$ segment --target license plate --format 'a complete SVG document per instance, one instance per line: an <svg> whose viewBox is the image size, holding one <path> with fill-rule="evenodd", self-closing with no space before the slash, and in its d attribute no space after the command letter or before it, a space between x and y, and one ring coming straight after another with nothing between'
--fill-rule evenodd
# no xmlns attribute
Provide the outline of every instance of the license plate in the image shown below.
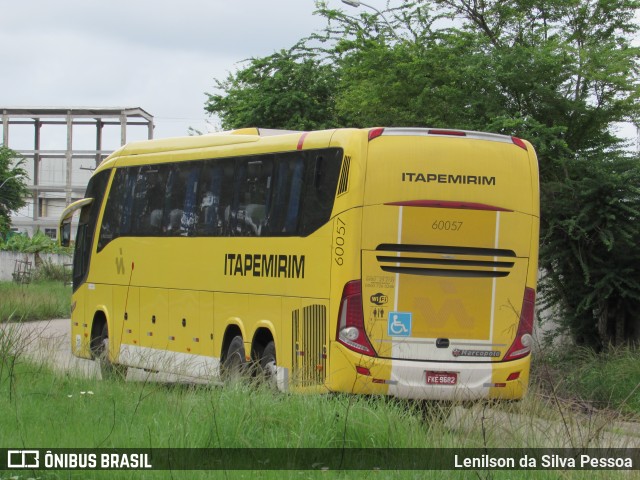
<svg viewBox="0 0 640 480"><path fill-rule="evenodd" d="M429 371L425 371L426 377L426 383L429 385L457 385L458 373L456 372L443 372Z"/></svg>

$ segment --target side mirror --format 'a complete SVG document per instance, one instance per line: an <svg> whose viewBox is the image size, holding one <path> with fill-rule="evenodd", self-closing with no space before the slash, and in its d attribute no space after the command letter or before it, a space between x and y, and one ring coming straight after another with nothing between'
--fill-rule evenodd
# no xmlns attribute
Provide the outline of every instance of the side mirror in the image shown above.
<svg viewBox="0 0 640 480"><path fill-rule="evenodd" d="M92 198L86 198L77 201L66 207L61 216L58 225L58 237L60 246L67 247L71 244L71 224L74 212L92 203L94 199Z"/></svg>
<svg viewBox="0 0 640 480"><path fill-rule="evenodd" d="M63 247L69 247L71 240L71 221L67 222L64 222L61 226L59 237L60 241L60 245Z"/></svg>

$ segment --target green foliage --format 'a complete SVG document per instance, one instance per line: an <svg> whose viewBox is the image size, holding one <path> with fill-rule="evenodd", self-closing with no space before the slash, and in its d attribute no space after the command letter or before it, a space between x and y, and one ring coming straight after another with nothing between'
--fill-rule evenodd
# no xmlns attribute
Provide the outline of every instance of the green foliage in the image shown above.
<svg viewBox="0 0 640 480"><path fill-rule="evenodd" d="M276 53L267 57L249 60L249 65L223 81L216 80L216 88L225 94L210 94L204 110L218 114L221 118L223 128L229 129L255 126L266 128L301 130L323 129L332 127L333 101L333 90L332 85L335 81L335 72L329 65L322 65L315 59L305 57L293 49Z"/></svg>
<svg viewBox="0 0 640 480"><path fill-rule="evenodd" d="M597 353L590 349L585 347L559 351L551 354L545 360L556 373L557 378L553 385L556 393L562 397L570 397L582 402L588 402L597 408L605 408L612 409L627 415L637 415L640 410L640 351L629 347L620 347L611 349L606 352Z"/></svg>
<svg viewBox="0 0 640 480"><path fill-rule="evenodd" d="M567 176L563 180L549 181L545 184L546 209L549 213L542 240L541 263L547 273L541 284L544 299L559 308L565 329L572 333L579 343L595 346L623 343L625 339L639 338L640 328L638 313L640 309L640 231L637 224L640 217L640 163L638 158L629 158L611 153L600 153L578 158L566 165Z"/></svg>
<svg viewBox="0 0 640 480"><path fill-rule="evenodd" d="M403 3L374 14L368 9L343 11L329 8L326 2L316 1L317 12L328 20L325 30L299 42L291 51L256 60L218 84L219 93L209 98L208 111L220 114L226 127L253 125L283 128L315 128L319 126L433 126L490 131L523 137L534 143L540 163L541 197L541 266L547 275L542 285L547 300L563 313L563 325L579 342L598 347L640 338L640 263L633 247L640 240L637 156L631 155L613 129L616 122L640 123L640 50L629 41L639 29L634 19L640 0L523 0L470 2L466 0L423 0ZM312 78L322 79L322 102L306 102L300 109L292 99L305 98L317 88Z"/></svg>
<svg viewBox="0 0 640 480"><path fill-rule="evenodd" d="M0 237L0 251L9 251L23 253L48 253L71 254L73 249L66 247L60 247L57 241L52 239L38 230L32 237L22 234L11 235L4 243Z"/></svg>
<svg viewBox="0 0 640 480"><path fill-rule="evenodd" d="M70 314L70 303L71 287L59 281L38 281L24 285L11 282L0 282L0 297L2 301L0 305L0 323L8 321L21 321L44 320L59 318L68 318Z"/></svg>
<svg viewBox="0 0 640 480"><path fill-rule="evenodd" d="M69 268L64 265L54 263L54 262L48 259L44 259L38 266L34 277L34 281L70 282L71 278L71 272ZM72 261L70 257L68 261Z"/></svg>
<svg viewBox="0 0 640 480"><path fill-rule="evenodd" d="M0 237L5 234L10 230L10 213L22 207L26 204L25 200L29 194L26 184L28 176L26 171L23 166L25 160L12 150L0 144Z"/></svg>
<svg viewBox="0 0 640 480"><path fill-rule="evenodd" d="M416 456L424 448L444 449L470 447L551 448L568 444L559 432L572 429L572 445L596 447L612 431L606 415L591 414L585 423L574 412L564 411L561 419L553 402L531 397L523 402L486 405L437 405L375 397L340 395L289 395L243 386L217 388L201 385L157 383L141 377L140 381L110 382L67 373L55 374L46 367L28 361L29 347L48 348L48 344L35 336L27 337L28 345L22 345L16 329L0 339L0 407L4 413L0 418L0 444L11 446L17 437L26 447L59 448L120 448L209 448L211 455L224 455L224 448L286 449L294 456L297 448L380 448L415 449ZM467 472L427 471L293 471L285 472L269 471L269 464L263 470L254 472L223 471L218 475L227 478L316 478L324 480L338 478L440 479L445 478L470 478ZM167 478L167 471L146 472L142 471L80 471L63 473L65 478ZM490 478L502 479L525 478L558 478L557 472L504 470L491 472ZM561 475L565 479L628 478L628 472L570 470ZM173 470L170 478L217 478L216 472Z"/></svg>

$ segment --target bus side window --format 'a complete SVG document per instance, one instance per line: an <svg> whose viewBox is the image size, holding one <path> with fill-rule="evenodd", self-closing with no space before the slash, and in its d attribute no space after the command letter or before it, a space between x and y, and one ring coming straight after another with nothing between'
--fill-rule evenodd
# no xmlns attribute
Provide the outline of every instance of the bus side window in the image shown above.
<svg viewBox="0 0 640 480"><path fill-rule="evenodd" d="M144 222L142 217L148 215L148 185L145 167L141 167L137 168L131 168L131 174L135 181L132 205L131 224L130 234L135 235L142 234L144 230Z"/></svg>
<svg viewBox="0 0 640 480"><path fill-rule="evenodd" d="M132 214L134 194L135 185L137 177L137 173L135 169L131 168L126 168L126 176L124 189L122 197L121 210L121 214L119 224L119 235L125 236L131 234L132 220Z"/></svg>
<svg viewBox="0 0 640 480"><path fill-rule="evenodd" d="M292 235L297 234L297 228L304 167L303 159L297 154L284 154L276 161L275 176L271 198L265 223L266 234L273 236Z"/></svg>
<svg viewBox="0 0 640 480"><path fill-rule="evenodd" d="M266 219L266 213L268 206L271 190L273 171L273 160L272 156L265 156L248 162L248 175L246 187L248 190L245 195L246 200L245 209L245 223L248 235L257 236L263 235L263 230Z"/></svg>
<svg viewBox="0 0 640 480"><path fill-rule="evenodd" d="M148 217L145 221L145 226L144 235L155 236L159 236L163 235L162 228L163 210L169 169L169 165L157 165L147 172L148 178L148 202L147 207Z"/></svg>
<svg viewBox="0 0 640 480"><path fill-rule="evenodd" d="M302 190L304 167L303 160L297 160L294 164L289 187L290 192L287 207L287 212L284 223L283 233L293 234L297 233L298 219L299 221L300 202Z"/></svg>
<svg viewBox="0 0 640 480"><path fill-rule="evenodd" d="M232 235L231 214L232 205L234 201L235 193L235 172L236 162L233 160L219 160L222 174L221 192L218 210L221 226L218 234L222 236L228 236Z"/></svg>
<svg viewBox="0 0 640 480"><path fill-rule="evenodd" d="M111 170L104 170L91 178L88 185L86 193L86 198L95 198L92 203L82 208L80 216L74 253L73 266L73 286L75 290L87 276L89 265L91 258L91 251L96 230L98 217L100 212L108 181L111 174Z"/></svg>
<svg viewBox="0 0 640 480"><path fill-rule="evenodd" d="M116 170L108 197L99 236L98 245L98 251L100 251L111 241L119 237L121 233L121 227L120 229L121 220L125 215L126 193L128 176L128 172L126 168L121 168Z"/></svg>
<svg viewBox="0 0 640 480"><path fill-rule="evenodd" d="M266 212L268 200L270 198L273 172L273 157L269 155L244 158L235 162L235 174L233 184L233 199L230 206L225 211L225 219L228 223L227 236L258 236L265 235Z"/></svg>
<svg viewBox="0 0 640 480"><path fill-rule="evenodd" d="M220 208L224 170L220 161L206 161L203 167L201 178L200 187L197 198L196 205L198 212L198 221L196 225L196 235L213 236L217 236L221 235L222 223L223 216L221 215Z"/></svg>
<svg viewBox="0 0 640 480"><path fill-rule="evenodd" d="M161 166L146 166L140 167L137 176L133 204L133 223L131 235L148 236L161 235L161 228L162 210L164 199L164 191L166 183L166 169Z"/></svg>
<svg viewBox="0 0 640 480"><path fill-rule="evenodd" d="M309 152L309 167L304 179L303 202L303 210L300 225L300 235L307 235L313 232L329 220L333 207L335 195L342 162L342 149L328 149L318 152Z"/></svg>
<svg viewBox="0 0 640 480"><path fill-rule="evenodd" d="M235 163L235 169L233 181L233 193L231 205L225 211L225 219L227 226L227 236L242 236L245 234L244 223L245 209L244 211L245 201L245 187L247 180L247 161L243 159Z"/></svg>
<svg viewBox="0 0 640 480"><path fill-rule="evenodd" d="M188 235L191 225L195 223L194 219L195 211L195 196L194 189L197 189L197 179L198 169L194 164L188 163L178 163L171 166L168 176L163 211L163 217L162 226L163 234L167 236Z"/></svg>
<svg viewBox="0 0 640 480"><path fill-rule="evenodd" d="M195 229L198 219L198 212L196 208L196 196L198 188L198 182L200 171L199 166L191 165L185 174L185 193L183 210L180 229L183 236L191 236L195 234Z"/></svg>

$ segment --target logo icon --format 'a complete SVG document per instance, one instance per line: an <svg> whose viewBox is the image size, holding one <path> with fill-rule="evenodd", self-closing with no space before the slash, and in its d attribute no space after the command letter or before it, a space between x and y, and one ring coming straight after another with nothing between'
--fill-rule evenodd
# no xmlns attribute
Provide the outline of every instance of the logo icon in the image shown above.
<svg viewBox="0 0 640 480"><path fill-rule="evenodd" d="M373 295L371 295L370 299L371 303L372 303L379 306L386 304L388 301L388 296L381 293L377 293Z"/></svg>
<svg viewBox="0 0 640 480"><path fill-rule="evenodd" d="M388 318L388 335L396 337L407 337L411 336L412 324L412 313L408 312L390 312Z"/></svg>
<svg viewBox="0 0 640 480"><path fill-rule="evenodd" d="M31 468L39 468L39 450L7 450L7 467L10 468L22 469Z"/></svg>
<svg viewBox="0 0 640 480"><path fill-rule="evenodd" d="M500 351L486 350L462 350L456 348L451 352L454 357L466 356L467 357L500 357L501 353Z"/></svg>

